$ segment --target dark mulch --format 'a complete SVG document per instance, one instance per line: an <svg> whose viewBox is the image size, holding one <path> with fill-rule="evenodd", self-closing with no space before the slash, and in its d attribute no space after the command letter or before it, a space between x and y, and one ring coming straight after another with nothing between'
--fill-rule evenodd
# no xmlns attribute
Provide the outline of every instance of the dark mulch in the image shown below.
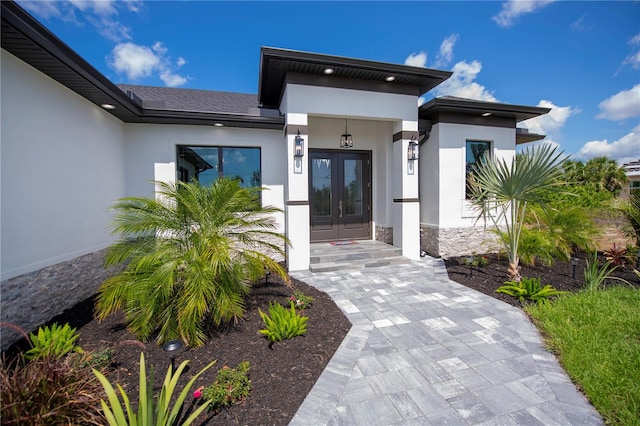
<svg viewBox="0 0 640 426"><path fill-rule="evenodd" d="M197 349L187 349L176 357L176 366L185 360L189 360L188 371L181 376L180 383L185 384L197 372L213 360L217 360L216 364L198 379L192 391L198 386L212 384L218 370L225 366L235 368L241 361L248 361L250 365L249 377L252 384L250 396L242 402L220 412L201 416L197 424L218 425L287 425L351 327L350 323L328 295L302 282L292 279L293 287L314 298L312 307L300 312L309 317L307 335L270 345L258 332L264 326L257 309L268 312L268 302L277 301L288 307L293 290L285 286L280 279L273 276L256 284L251 294L246 300L246 315L238 324L213 332L213 336L205 346ZM140 352L144 351L147 367L152 366L155 373L155 391L159 389L170 362L168 357L155 342L140 343L127 331L122 316L114 315L99 324L92 316L94 302L92 298L84 301L52 320L60 324L67 322L78 329L80 336L78 343L85 351L111 347L116 349L113 368L106 374L112 383L119 382L133 399L137 400ZM194 400L190 395L187 399L187 407Z"/></svg>
<svg viewBox="0 0 640 426"><path fill-rule="evenodd" d="M468 256L445 258L445 263L450 279L471 288L515 306L522 306L518 299L502 293L496 293L496 289L509 280L507 272L508 263L506 259L495 254L484 254L489 263L484 267L464 265ZM558 290L573 292L581 290L584 286L584 271L587 254L577 254L578 262L575 273L575 279L573 273L573 266L568 262L555 262L552 266L538 265L531 267L523 265L521 271L521 276L531 278L535 277L540 278L542 285L549 284ZM617 269L613 275L624 279L636 287L640 289L640 278L634 274L631 267ZM606 285L620 285L621 281L609 280ZM605 261L604 256L600 255L599 260L601 264Z"/></svg>

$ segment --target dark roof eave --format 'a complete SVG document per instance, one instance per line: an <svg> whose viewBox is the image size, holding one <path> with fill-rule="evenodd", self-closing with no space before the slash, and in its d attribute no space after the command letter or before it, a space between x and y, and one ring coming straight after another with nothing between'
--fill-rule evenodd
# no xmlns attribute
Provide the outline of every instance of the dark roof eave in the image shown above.
<svg viewBox="0 0 640 426"><path fill-rule="evenodd" d="M123 113L122 109L126 110L128 114L136 114L140 112L139 107L121 90L79 55L13 1L2 1L1 7L2 25L2 47L9 52L90 101L98 105L109 103L116 105L116 110L108 111L117 117ZM98 90L101 94L83 93L79 89L82 79ZM74 88L74 82L79 85ZM115 111L120 108L120 113Z"/></svg>
<svg viewBox="0 0 640 426"><path fill-rule="evenodd" d="M443 112L454 112L466 114L477 114L490 113L490 115L514 118L518 122L546 114L552 110L550 108L546 108L491 102L457 98L442 97L432 99L418 108L420 118L427 118L434 113Z"/></svg>
<svg viewBox="0 0 640 426"><path fill-rule="evenodd" d="M533 133L523 133L517 132L516 135L516 145L518 145L532 142L544 139L546 135L537 134Z"/></svg>
<svg viewBox="0 0 640 426"><path fill-rule="evenodd" d="M294 69L293 62L300 66L309 65L333 68L337 70L343 69L354 70L372 73L391 74L398 78L396 82L404 77L418 79L421 84L412 84L423 94L440 84L451 76L453 72L440 70L366 60L307 52L269 47L262 47L259 72L258 93L259 102L266 106L277 106L284 82L284 75L288 72L300 72L321 75L319 73ZM277 61L281 63L271 73L283 74L272 77L270 76L270 61ZM269 87L276 86L279 90L270 90L270 93L266 93L267 80L272 80ZM341 74L336 71L336 77Z"/></svg>
<svg viewBox="0 0 640 426"><path fill-rule="evenodd" d="M136 122L153 124L159 122L169 124L213 125L219 123L229 127L259 128L266 129L282 130L285 122L284 117L262 117L239 114L230 114L192 111L184 111L149 109L145 109Z"/></svg>

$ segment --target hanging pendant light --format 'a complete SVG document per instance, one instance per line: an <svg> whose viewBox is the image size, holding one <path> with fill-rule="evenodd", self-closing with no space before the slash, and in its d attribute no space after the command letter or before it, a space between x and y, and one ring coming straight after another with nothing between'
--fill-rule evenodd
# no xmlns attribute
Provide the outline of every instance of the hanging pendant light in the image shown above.
<svg viewBox="0 0 640 426"><path fill-rule="evenodd" d="M345 117L345 132L341 135L340 140L340 148L346 148L344 149L352 148L353 146L353 142L352 135L348 132L347 125L347 120Z"/></svg>

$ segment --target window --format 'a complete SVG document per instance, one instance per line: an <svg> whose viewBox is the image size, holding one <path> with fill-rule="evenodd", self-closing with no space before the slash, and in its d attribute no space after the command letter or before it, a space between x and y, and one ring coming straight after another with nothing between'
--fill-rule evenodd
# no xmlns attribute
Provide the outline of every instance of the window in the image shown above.
<svg viewBox="0 0 640 426"><path fill-rule="evenodd" d="M238 179L243 187L261 187L261 148L254 147L177 146L177 177L180 181L188 182L195 178L201 185L209 185L221 177L228 177Z"/></svg>
<svg viewBox="0 0 640 426"><path fill-rule="evenodd" d="M485 155L490 155L490 151L491 143L486 141L480 141L466 140L466 174L465 199L471 199L470 186L472 181L474 180L476 163L477 165Z"/></svg>
<svg viewBox="0 0 640 426"><path fill-rule="evenodd" d="M640 180L638 181L629 181L630 192L631 191L640 191Z"/></svg>

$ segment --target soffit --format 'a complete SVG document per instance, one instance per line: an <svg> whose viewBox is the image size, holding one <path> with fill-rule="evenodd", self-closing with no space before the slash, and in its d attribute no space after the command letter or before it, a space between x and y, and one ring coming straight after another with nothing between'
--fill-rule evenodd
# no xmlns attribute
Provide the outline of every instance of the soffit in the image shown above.
<svg viewBox="0 0 640 426"><path fill-rule="evenodd" d="M495 117L514 119L516 123L548 113L551 109L545 108L500 103L488 102L447 96L445 97L435 98L420 106L419 111L419 118L424 119L432 119L442 113L457 114L482 117L485 116L489 119Z"/></svg>
<svg viewBox="0 0 640 426"><path fill-rule="evenodd" d="M325 76L324 82L330 82L322 85L330 85L331 78L356 80L374 83L374 91L381 87L388 92L406 93L409 87L416 97L430 90L451 76L452 72L416 67L357 59L352 58L327 55L267 47L262 47L261 52L258 99L263 106L278 108L284 88L287 74L303 74L313 76ZM330 67L334 72L327 76L324 71ZM385 80L392 75L395 79L391 83Z"/></svg>

